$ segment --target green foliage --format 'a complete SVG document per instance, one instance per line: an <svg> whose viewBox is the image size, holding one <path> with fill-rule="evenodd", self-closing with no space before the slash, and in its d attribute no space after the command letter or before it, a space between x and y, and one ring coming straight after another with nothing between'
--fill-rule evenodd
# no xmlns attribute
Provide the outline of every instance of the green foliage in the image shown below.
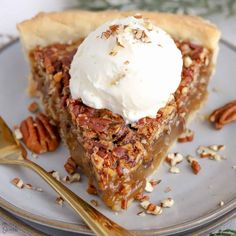
<svg viewBox="0 0 236 236"><path fill-rule="evenodd" d="M236 236L236 230L233 230L228 229L224 230L223 231L221 230L217 233L212 233L208 236Z"/></svg>
<svg viewBox="0 0 236 236"><path fill-rule="evenodd" d="M96 10L96 11L108 9L117 9L121 10L138 9L154 11L169 12L189 14L194 14L198 15L207 16L215 14L223 13L228 16L235 15L236 13L236 0L94 0L78 0L78 7L82 9Z"/></svg>

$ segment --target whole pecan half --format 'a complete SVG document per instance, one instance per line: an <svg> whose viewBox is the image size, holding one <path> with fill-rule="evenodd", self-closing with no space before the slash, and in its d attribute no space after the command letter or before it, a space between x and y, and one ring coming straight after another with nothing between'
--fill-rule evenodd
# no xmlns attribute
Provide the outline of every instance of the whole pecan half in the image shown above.
<svg viewBox="0 0 236 236"><path fill-rule="evenodd" d="M49 123L49 121L47 117L42 113L38 113L35 118L34 120L32 116L30 116L21 122L20 126L20 130L22 134L23 138L23 141L28 148L33 152L39 154L44 153L50 151L54 151L58 146L60 142L60 140L56 127Z"/></svg>
<svg viewBox="0 0 236 236"><path fill-rule="evenodd" d="M213 111L209 117L209 120L214 123L216 129L220 129L225 125L234 121L236 121L236 100L234 100L217 109Z"/></svg>

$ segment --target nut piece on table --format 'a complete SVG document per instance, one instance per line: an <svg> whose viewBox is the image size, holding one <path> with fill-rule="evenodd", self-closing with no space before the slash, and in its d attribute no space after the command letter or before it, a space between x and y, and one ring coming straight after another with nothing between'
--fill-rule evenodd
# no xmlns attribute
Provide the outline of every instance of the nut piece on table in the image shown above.
<svg viewBox="0 0 236 236"><path fill-rule="evenodd" d="M187 157L187 161L190 163L192 170L195 175L197 175L201 169L201 167L199 163L196 159L189 155Z"/></svg>
<svg viewBox="0 0 236 236"><path fill-rule="evenodd" d="M187 129L178 137L177 141L181 143L190 142L193 140L194 136L194 132L192 130L188 129Z"/></svg>
<svg viewBox="0 0 236 236"><path fill-rule="evenodd" d="M68 176L63 177L62 181L65 183L69 183L67 184L78 182L80 181L80 175L81 174L77 173L72 174L74 175Z"/></svg>
<svg viewBox="0 0 236 236"><path fill-rule="evenodd" d="M213 123L214 123L216 129L220 129L225 125L230 123L234 121L236 121L236 100L234 100L217 109L213 111L209 117L209 121Z"/></svg>
<svg viewBox="0 0 236 236"><path fill-rule="evenodd" d="M33 152L39 154L44 153L50 151L54 151L58 146L60 142L60 140L56 127L51 124L50 123L47 117L42 113L38 113L35 119L34 119L30 116L21 122L20 126L20 130L22 134L23 138L23 141L28 148Z"/></svg>
<svg viewBox="0 0 236 236"><path fill-rule="evenodd" d="M11 182L13 185L20 189L22 189L24 186L23 180L18 177L17 177L13 179L12 178Z"/></svg>
<svg viewBox="0 0 236 236"><path fill-rule="evenodd" d="M183 161L184 158L182 154L178 153L169 153L166 158L167 159L165 159L168 164L170 164L171 167L173 167L177 165L178 164Z"/></svg>
<svg viewBox="0 0 236 236"><path fill-rule="evenodd" d="M56 203L61 206L63 206L64 200L63 198L59 196L59 197L56 198Z"/></svg>
<svg viewBox="0 0 236 236"><path fill-rule="evenodd" d="M169 208L173 206L174 204L174 200L171 198L167 198L161 201L161 207L165 208Z"/></svg>
<svg viewBox="0 0 236 236"><path fill-rule="evenodd" d="M37 102L31 102L33 103L29 104L28 109L30 112L34 113L38 111L39 110L39 106Z"/></svg>
<svg viewBox="0 0 236 236"><path fill-rule="evenodd" d="M97 191L96 187L92 184L91 183L88 185L87 192L92 195L97 195L98 194Z"/></svg>
<svg viewBox="0 0 236 236"><path fill-rule="evenodd" d="M70 157L70 159L69 157L64 165L64 167L68 174L72 175L73 174L74 174L78 166L74 160Z"/></svg>
<svg viewBox="0 0 236 236"><path fill-rule="evenodd" d="M225 158L221 155L217 153L219 151L224 149L226 147L223 145L216 145L204 146L202 145L198 147L197 152L201 158L208 158L213 160L220 161L224 159Z"/></svg>
<svg viewBox="0 0 236 236"><path fill-rule="evenodd" d="M94 206L97 207L99 205L97 200L93 199L89 202Z"/></svg>
<svg viewBox="0 0 236 236"><path fill-rule="evenodd" d="M150 201L144 201L140 203L140 205L144 210L145 208L146 213L149 214L156 215L160 215L162 212L162 208L154 204L149 202Z"/></svg>

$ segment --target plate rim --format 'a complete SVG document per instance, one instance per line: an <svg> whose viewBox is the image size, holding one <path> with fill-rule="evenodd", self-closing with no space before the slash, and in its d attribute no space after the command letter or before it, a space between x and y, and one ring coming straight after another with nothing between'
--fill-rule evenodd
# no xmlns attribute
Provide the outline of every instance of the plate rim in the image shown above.
<svg viewBox="0 0 236 236"><path fill-rule="evenodd" d="M196 219L187 221L183 223L166 227L161 229L139 230L130 230L138 235L155 235L159 234L164 235L170 235L174 233L182 233L187 231L192 230L218 219L224 215L230 212L233 214L233 211L236 210L236 197L235 197L223 206L216 209ZM30 212L17 207L1 197L0 198L0 207L16 215L32 222L36 223L53 228L57 229L66 230L71 232L80 233L88 235L94 235L92 231L84 224L80 224L68 223L62 221L50 219L46 217L37 215Z"/></svg>
<svg viewBox="0 0 236 236"><path fill-rule="evenodd" d="M136 230L130 230L138 235L158 235L156 234L169 235L175 233L185 232L189 230L193 230L203 225L208 224L213 221L217 219L230 212L230 215L235 213L232 212L236 209L236 196L223 206L219 208L217 208L210 212L196 219L191 220L184 222L180 224L170 226L160 229ZM0 197L0 207L10 212L15 215L32 222L37 223L49 227L68 231L77 233L81 233L87 235L94 235L92 231L84 224L77 223L77 224L73 223L69 223L57 220L49 219L45 217L34 214L28 211L22 209L10 203L6 200ZM11 41L1 48L0 55L13 45L19 43L19 38L15 38L15 39ZM236 48L229 45L227 40L221 38L220 42L233 51L236 52Z"/></svg>

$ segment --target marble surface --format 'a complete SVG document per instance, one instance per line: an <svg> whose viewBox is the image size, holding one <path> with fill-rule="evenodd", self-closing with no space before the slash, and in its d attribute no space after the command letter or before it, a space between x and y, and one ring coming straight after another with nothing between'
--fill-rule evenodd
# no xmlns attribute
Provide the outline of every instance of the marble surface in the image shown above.
<svg viewBox="0 0 236 236"><path fill-rule="evenodd" d="M5 0L0 0L0 48L12 40L17 37L17 31L15 25L22 20L30 17L34 15L40 11L56 11L72 7L76 4L76 0L43 0L39 1L29 0L11 0L13 1ZM224 15L209 16L210 20L217 24L221 30L223 39L232 45L236 47L236 16L231 17L227 17ZM0 215L0 235L14 236L33 235L21 230L20 228L6 220L5 218ZM80 234L67 233L57 230L50 229L46 227L41 226L32 223L26 222L26 223L39 230L46 234L53 235L62 235L75 236ZM222 229L228 229L228 228L236 230L236 219L234 219L219 228L215 230L216 232Z"/></svg>

